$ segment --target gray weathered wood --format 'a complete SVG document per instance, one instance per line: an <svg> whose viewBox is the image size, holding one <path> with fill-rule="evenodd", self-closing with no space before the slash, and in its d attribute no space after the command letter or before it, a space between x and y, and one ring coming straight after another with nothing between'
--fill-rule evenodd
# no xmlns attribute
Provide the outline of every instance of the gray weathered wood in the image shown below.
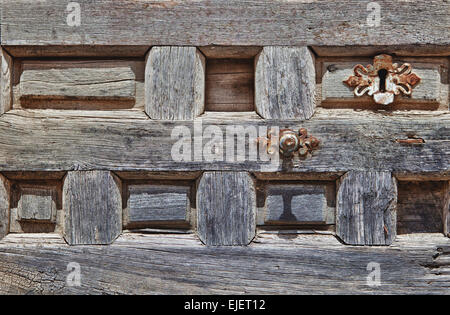
<svg viewBox="0 0 450 315"><path fill-rule="evenodd" d="M190 189L188 186L156 185L147 185L140 184L136 185L128 185L128 202L127 206L128 216L128 222L132 223L156 221L186 221L188 218L188 211L190 207L189 197Z"/></svg>
<svg viewBox="0 0 450 315"><path fill-rule="evenodd" d="M0 171L51 171L76 170L171 171L228 170L261 172L263 167L272 166L270 162L246 158L241 162L235 160L222 160L210 162L202 158L196 160L193 153L202 149L207 141L194 135L192 122L162 122L151 120L142 112L122 111L35 111L12 110L0 117L0 153ZM301 123L289 121L272 122L250 118L228 119L222 116L202 120L204 129L210 126L219 127L225 136L229 126L255 127L276 125L296 129L302 126L321 141L320 147L304 160L295 159L291 164L275 163L272 172L307 173L332 173L366 169L389 170L396 172L449 175L450 155L448 149L450 118L450 112L358 112L350 110L321 110L312 119ZM174 161L171 150L180 137L171 138L171 134L176 126L186 126L190 133L191 140L200 141L194 146L192 141L190 161ZM424 139L425 144L411 145L397 143L395 139L404 139L412 134ZM243 158L243 151L236 154ZM189 132L187 138L189 144Z"/></svg>
<svg viewBox="0 0 450 315"><path fill-rule="evenodd" d="M350 0L340 1L327 0L315 1L294 0L290 1L254 0L227 0L174 1L98 0L78 0L81 9L80 26L70 26L66 24L68 2L57 0L36 1L32 0L8 0L2 2L2 45L88 45L92 44L105 45L186 45L194 46L214 45L310 45L325 46L427 44L449 45L448 31L450 23L448 15L450 3L441 0L419 1L397 1L379 0L381 20L378 27L368 25L369 14L368 3L373 1ZM401 33L391 31L401 28Z"/></svg>
<svg viewBox="0 0 450 315"><path fill-rule="evenodd" d="M374 171L350 171L343 176L339 181L336 204L336 232L338 237L347 244L354 245L390 245L396 237L396 224L397 186L396 181L390 172Z"/></svg>
<svg viewBox="0 0 450 315"><path fill-rule="evenodd" d="M120 183L118 179L108 171L74 171L68 173L64 181L63 192L63 207L65 211L65 229L64 233L66 241L71 245L110 244L118 237L122 230L122 201Z"/></svg>
<svg viewBox="0 0 450 315"><path fill-rule="evenodd" d="M20 187L20 198L18 202L18 220L24 220L43 221L54 222L56 218L56 191L50 187L41 187L37 185L33 186L24 185Z"/></svg>
<svg viewBox="0 0 450 315"><path fill-rule="evenodd" d="M1 115L11 109L12 105L12 66L13 66L11 57L5 50L0 47L0 107L0 115Z"/></svg>
<svg viewBox="0 0 450 315"><path fill-rule="evenodd" d="M203 243L210 245L247 245L251 242L255 235L256 229L256 198L254 182L251 176L245 172L205 172L199 180L197 191L197 196L198 234Z"/></svg>
<svg viewBox="0 0 450 315"><path fill-rule="evenodd" d="M420 233L443 233L444 214L443 210L445 202L445 190L447 182L443 181L398 181L398 188L397 221L397 234Z"/></svg>
<svg viewBox="0 0 450 315"><path fill-rule="evenodd" d="M206 65L206 75L205 110L210 111L231 111L235 112L244 111L254 111L254 84L255 86L254 64L253 59L208 59Z"/></svg>
<svg viewBox="0 0 450 315"><path fill-rule="evenodd" d="M300 183L296 184L292 183L284 184L269 184L266 186L267 194L265 205L266 210L265 223L304 224L335 224L335 189L334 185Z"/></svg>
<svg viewBox="0 0 450 315"><path fill-rule="evenodd" d="M9 180L0 174L0 239L6 236L9 231L10 203L11 194L10 189L10 184Z"/></svg>
<svg viewBox="0 0 450 315"><path fill-rule="evenodd" d="M152 119L165 120L189 120L198 116L204 111L205 93L205 57L194 47L153 47L147 55L146 74L145 95L146 103L145 108L146 112Z"/></svg>
<svg viewBox="0 0 450 315"><path fill-rule="evenodd" d="M134 234L130 233L121 236L110 246L86 246L82 248L68 246L56 235L9 234L0 244L0 293L5 294L254 294L409 294L448 294L450 281L450 240L438 234L399 236L391 247L352 247L343 245L331 235L300 235L295 237L277 234L261 234L250 247L217 247L203 246L195 235ZM78 262L81 268L81 286L68 286L66 279L70 272L66 269L69 262ZM381 271L381 286L369 286L366 279L372 271L366 269L370 262L379 262ZM176 306L175 311L179 310L181 306Z"/></svg>
<svg viewBox="0 0 450 315"><path fill-rule="evenodd" d="M19 89L17 93L23 107L39 106L39 108L44 107L55 107L48 102L52 100L54 104L58 100L65 103L78 101L83 103L85 108L89 108L90 101L109 100L110 103L117 102L130 102L132 107L136 100L136 84L137 78L133 68L133 63L125 61L107 61L65 61L61 62L51 61L26 61L22 63L23 70L20 77ZM115 106L109 106L105 105L104 108L107 109ZM66 108L60 105L59 108Z"/></svg>
<svg viewBox="0 0 450 315"><path fill-rule="evenodd" d="M311 51L306 47L264 47L262 51L256 58L255 83L255 105L257 113L266 119L309 119L314 114L315 106L315 70L314 57Z"/></svg>
<svg viewBox="0 0 450 315"><path fill-rule="evenodd" d="M450 238L450 181L448 181L446 187L444 191L444 201L443 205L444 205L443 209L443 213L444 235L446 235Z"/></svg>
<svg viewBox="0 0 450 315"><path fill-rule="evenodd" d="M389 109L400 109L399 105L403 105L403 108L414 109L436 109L437 105L444 109L448 109L449 99L449 86L447 78L448 74L448 61L443 58L394 58L394 62L400 65L404 63L410 63L414 73L421 77L421 82L413 88L411 97L399 95L395 99L394 103L388 106ZM363 59L359 58L352 59L326 58L321 63L322 74L320 79L321 83L321 96L322 106L332 107L353 106L364 106L363 108L379 108L388 108L383 105L376 105L371 96L356 97L353 92L354 88L350 88L343 82L353 75L353 67L358 64L367 65L373 63L373 58L367 58Z"/></svg>

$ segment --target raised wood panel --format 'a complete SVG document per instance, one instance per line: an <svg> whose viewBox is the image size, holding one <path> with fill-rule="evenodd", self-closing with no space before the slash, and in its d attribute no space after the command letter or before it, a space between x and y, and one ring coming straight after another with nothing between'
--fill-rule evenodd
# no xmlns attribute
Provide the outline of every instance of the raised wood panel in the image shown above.
<svg viewBox="0 0 450 315"><path fill-rule="evenodd" d="M12 105L12 85L13 63L12 58L5 50L0 47L0 107L0 115L1 115L11 109Z"/></svg>
<svg viewBox="0 0 450 315"><path fill-rule="evenodd" d="M176 47L165 46L161 47L153 47L150 51L147 56L145 72L146 81L145 86L145 110L149 117L156 120L191 120L203 113L205 104L205 57L194 47Z"/></svg>
<svg viewBox="0 0 450 315"><path fill-rule="evenodd" d="M134 108L143 108L144 78L144 62L134 61L102 60L78 61L74 60L60 61L35 61L23 60L20 66L20 77L19 82L15 90L16 108L42 108L65 109L99 109L104 110Z"/></svg>
<svg viewBox="0 0 450 315"><path fill-rule="evenodd" d="M397 234L424 233L443 233L446 195L447 193L447 181L415 182L410 182L398 181L398 188L397 224Z"/></svg>
<svg viewBox="0 0 450 315"><path fill-rule="evenodd" d="M18 220L46 221L50 222L56 220L56 191L50 188L44 187L32 187L34 186L27 187L25 186L20 188L20 197L18 205Z"/></svg>
<svg viewBox="0 0 450 315"><path fill-rule="evenodd" d="M294 182L267 182L264 188L265 196L264 204L262 211L263 220L258 220L258 224L279 224L283 225L316 224L335 224L335 206L336 191L334 182L325 182L321 183L315 182Z"/></svg>
<svg viewBox="0 0 450 315"><path fill-rule="evenodd" d="M316 82L315 75L315 66L313 53L306 47L264 47L262 51L256 58L255 87L255 107L257 112L262 118L269 119L299 119L301 120L310 119L314 113L316 105L315 86Z"/></svg>
<svg viewBox="0 0 450 315"><path fill-rule="evenodd" d="M412 65L413 72L421 78L421 82L413 88L411 97L400 95L396 96L393 104L385 105L376 104L371 96L356 97L353 92L354 88L349 87L342 82L346 80L353 74L353 67L358 64L365 66L373 63L373 58L334 58L330 57L321 59L318 63L320 75L318 88L320 88L321 102L321 106L332 108L345 108L384 109L422 109L426 110L447 109L449 104L448 60L441 58L394 58L394 62L400 65L404 63L408 63Z"/></svg>
<svg viewBox="0 0 450 315"><path fill-rule="evenodd" d="M205 172L199 180L197 190L197 221L198 235L204 244L217 246L248 245L253 239L256 232L256 192L253 179L247 172Z"/></svg>
<svg viewBox="0 0 450 315"><path fill-rule="evenodd" d="M2 136L0 151L5 153L0 156L0 171L47 171L107 169L121 171L128 170L151 171L196 171L205 170L264 171L264 167L273 167L271 172L309 173L333 173L356 169L392 170L396 172L419 173L431 173L444 176L449 174L450 156L448 150L450 112L411 113L379 113L333 110L316 113L314 119L302 122L280 121L275 125L297 129L300 125L322 142L319 148L305 159L296 159L290 163L266 162L259 158L250 160L240 150L235 154L243 160L206 161L200 154L206 143L193 131L193 122L160 122L151 120L143 113L121 111L111 112L43 111L25 111L13 110L0 117L0 132ZM229 126L255 127L274 126L273 122L255 119L228 119L220 118L202 119L203 130L209 126L217 126L225 136ZM186 127L187 138L182 141L191 145L190 160L174 160L171 150L180 138L170 136L176 126ZM398 143L396 139L406 139L410 134L424 139L425 143L416 145Z"/></svg>
<svg viewBox="0 0 450 315"><path fill-rule="evenodd" d="M120 182L117 178L108 171L70 171L64 179L63 194L63 207L65 211L65 225L64 236L69 245L105 245L110 244L119 236L122 231L122 202Z"/></svg>
<svg viewBox="0 0 450 315"><path fill-rule="evenodd" d="M68 3L57 0L38 1L30 0L15 1L9 0L2 3L2 45L129 45L188 45L192 46L219 45L256 45L260 46L281 45L349 46L354 45L418 45L422 44L449 45L448 30L448 14L450 3L441 0L421 1L395 1L379 0L382 19L378 27L368 26L368 1L353 0L339 1L326 0L322 1L223 0L201 1L147 1L125 0L121 1L109 0L78 0L81 9L80 26L70 26L65 23ZM394 32L400 28L401 32Z"/></svg>
<svg viewBox="0 0 450 315"><path fill-rule="evenodd" d="M237 112L254 111L254 87L255 83L254 66L254 59L207 59L206 68L206 98L205 111L221 111L225 112L230 111Z"/></svg>
<svg viewBox="0 0 450 315"><path fill-rule="evenodd" d="M390 172L368 171L350 171L340 178L338 185L337 195L336 234L344 243L351 245L390 245L396 237L397 230L396 229L397 186L396 181Z"/></svg>

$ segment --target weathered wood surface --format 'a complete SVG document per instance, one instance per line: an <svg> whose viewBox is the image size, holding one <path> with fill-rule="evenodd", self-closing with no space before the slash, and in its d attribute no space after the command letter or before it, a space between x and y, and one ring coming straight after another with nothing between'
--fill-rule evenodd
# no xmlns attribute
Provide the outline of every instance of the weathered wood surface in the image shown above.
<svg viewBox="0 0 450 315"><path fill-rule="evenodd" d="M260 234L255 243L248 247L204 247L194 235L124 234L111 246L96 246L70 247L55 235L8 235L0 244L0 293L5 294L150 294L444 294L450 294L450 241L441 235L400 236L390 248L370 247L351 247L343 245L332 236L314 235L289 236ZM66 280L70 272L66 268L70 262L80 263L81 286L68 286ZM372 271L366 269L370 262L380 263L381 285L372 287L367 285L367 278Z"/></svg>
<svg viewBox="0 0 450 315"><path fill-rule="evenodd" d="M190 205L189 198L190 188L186 186L158 185L151 185L137 184L137 185L128 185L128 201L127 206L128 216L127 221L131 223L158 221L187 221Z"/></svg>
<svg viewBox="0 0 450 315"><path fill-rule="evenodd" d="M262 47L256 46L235 46L237 45L229 46L218 46L213 45L209 46L198 47L201 52L209 59L253 59L261 51Z"/></svg>
<svg viewBox="0 0 450 315"><path fill-rule="evenodd" d="M63 206L65 213L65 226L64 233L66 241L71 245L110 244L119 236L122 231L122 201L120 181L107 171L76 171L68 173L64 181L63 192Z"/></svg>
<svg viewBox="0 0 450 315"><path fill-rule="evenodd" d="M316 84L314 57L312 52L306 47L264 47L262 51L256 58L255 83L255 106L257 113L266 119L309 119L314 114L315 106L315 94Z"/></svg>
<svg viewBox="0 0 450 315"><path fill-rule="evenodd" d="M199 180L197 191L197 226L199 238L207 245L221 246L222 245L248 245L253 240L256 230L256 192L253 179L247 172L205 172Z"/></svg>
<svg viewBox="0 0 450 315"><path fill-rule="evenodd" d="M4 50L0 46L0 115L1 115L11 109L13 96L12 95L12 72L13 74L12 65L12 59L10 55Z"/></svg>
<svg viewBox="0 0 450 315"><path fill-rule="evenodd" d="M253 59L208 59L206 63L206 73L205 110L210 111L231 111L235 112L244 111L254 111L254 89L255 83L254 64Z"/></svg>
<svg viewBox="0 0 450 315"><path fill-rule="evenodd" d="M322 184L296 183L272 184L268 183L266 188L265 215L265 223L304 224L334 224L335 220L335 187L326 183Z"/></svg>
<svg viewBox="0 0 450 315"><path fill-rule="evenodd" d="M14 89L14 108L41 108L64 109L100 109L105 110L135 108L144 109L144 62L133 60L72 60L68 61L44 60L25 60L20 63L20 69L17 74L17 85Z"/></svg>
<svg viewBox="0 0 450 315"><path fill-rule="evenodd" d="M397 221L397 230L399 234L422 233L443 233L445 200L446 194L446 181L410 182L398 181L398 188Z"/></svg>
<svg viewBox="0 0 450 315"><path fill-rule="evenodd" d="M121 111L104 112L100 111L61 111L13 110L0 117L0 153L0 171L115 170L119 171L132 170L163 171L238 170L261 172L264 167L271 166L270 162L258 160L254 162L245 157L241 163L238 159L210 162L197 157L207 141L200 142L199 135L194 136L191 122L162 122L150 120L144 113ZM348 110L323 110L308 121L267 121L249 118L236 119L220 116L216 119L212 118L197 120L205 128L212 125L219 127L224 135L228 134L226 126L276 126L298 128L303 127L322 142L319 148L304 160L294 160L292 164L276 163L272 172L281 171L292 173L332 173L368 169L413 173L449 175L450 155L449 147L450 135L450 112L397 112L383 113L359 112ZM174 127L185 126L190 130L187 141L192 137L198 141L192 148L191 161L174 161L171 152L172 147L180 138L170 136ZM397 143L395 139L406 139L410 134L425 139L425 144L411 145ZM238 151L237 156L244 158L244 152Z"/></svg>
<svg viewBox="0 0 450 315"><path fill-rule="evenodd" d="M212 44L219 45L319 45L336 46L359 45L426 44L449 45L448 31L450 19L448 15L450 4L443 0L419 1L397 1L379 0L381 20L379 26L370 26L367 20L372 21L368 7L369 0L353 0L339 1L325 0L313 1L295 0L291 1L253 0L150 1L80 0L80 25L69 26L66 21L69 14L74 14L73 10L67 10L68 3L57 0L36 1L32 0L8 0L2 2L2 45L91 45L182 45L203 46ZM392 30L401 28L401 34Z"/></svg>
<svg viewBox="0 0 450 315"><path fill-rule="evenodd" d="M339 179L336 204L336 234L345 243L351 245L391 245L397 234L397 224L396 226L397 214L396 210L397 204L397 184L395 179L390 172L364 171L350 171Z"/></svg>
<svg viewBox="0 0 450 315"><path fill-rule="evenodd" d="M205 57L194 47L153 47L148 54L145 73L146 81L145 86L146 112L152 119L165 120L190 120L202 114L204 110L205 96Z"/></svg>
<svg viewBox="0 0 450 315"><path fill-rule="evenodd" d="M359 59L361 58L349 59L337 58L335 61L330 58L326 58L320 63L321 75L318 81L321 81L321 105L327 107L360 106L364 108L391 109L435 109L439 107L442 109L448 109L449 101L448 66L448 60L441 58L395 58L394 62L400 64L407 63L411 64L414 73L418 75L421 79L420 83L412 89L411 97L400 95L396 96L394 103L387 106L376 104L371 96L356 97L353 92L354 88L349 87L342 82L354 74L353 71L354 66L358 64L365 66L373 63L373 58Z"/></svg>
<svg viewBox="0 0 450 315"><path fill-rule="evenodd" d="M24 186L20 187L20 195L17 207L18 211L18 220L46 221L51 222L56 219L56 202L57 194L55 188L39 186L35 185L36 186Z"/></svg>
<svg viewBox="0 0 450 315"><path fill-rule="evenodd" d="M444 234L450 237L450 181L448 181L444 193L445 193L444 198L443 218L444 228Z"/></svg>
<svg viewBox="0 0 450 315"><path fill-rule="evenodd" d="M0 174L0 239L7 235L9 231L9 226L10 206L10 184L9 180Z"/></svg>

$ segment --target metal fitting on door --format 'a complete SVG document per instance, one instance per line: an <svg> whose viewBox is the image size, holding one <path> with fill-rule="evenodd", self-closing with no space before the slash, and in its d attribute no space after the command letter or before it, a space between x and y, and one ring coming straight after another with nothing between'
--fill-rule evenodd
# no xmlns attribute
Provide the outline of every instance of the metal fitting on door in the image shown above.
<svg viewBox="0 0 450 315"><path fill-rule="evenodd" d="M292 158L297 152L299 156L305 156L310 153L319 146L320 142L317 138L310 136L309 137L306 128L302 128L297 132L291 129L281 129L279 135L278 142L275 135L269 132L267 139L259 139L264 141L267 145L267 150L268 154L274 154L276 151L278 146L279 153L285 158Z"/></svg>
<svg viewBox="0 0 450 315"><path fill-rule="evenodd" d="M383 54L375 57L372 65L365 67L360 64L356 65L353 70L354 74L343 82L350 87L354 88L354 95L360 97L366 93L373 98L376 103L386 105L393 103L395 95L399 95L401 93L405 95L411 95L413 88L421 81L420 77L413 73L411 65L406 63L400 66L392 63L392 57L388 55Z"/></svg>

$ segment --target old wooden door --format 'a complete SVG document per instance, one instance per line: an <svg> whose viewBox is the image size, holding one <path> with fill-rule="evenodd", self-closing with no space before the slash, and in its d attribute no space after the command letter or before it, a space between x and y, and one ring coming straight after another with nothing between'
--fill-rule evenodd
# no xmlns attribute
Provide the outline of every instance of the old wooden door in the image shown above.
<svg viewBox="0 0 450 315"><path fill-rule="evenodd" d="M1 2L0 201L0 293L277 293L449 293L450 165L449 62L450 3L443 1L259 1L235 0L189 1L75 0L20 1L6 0ZM382 277L371 283L367 277L376 266Z"/></svg>

